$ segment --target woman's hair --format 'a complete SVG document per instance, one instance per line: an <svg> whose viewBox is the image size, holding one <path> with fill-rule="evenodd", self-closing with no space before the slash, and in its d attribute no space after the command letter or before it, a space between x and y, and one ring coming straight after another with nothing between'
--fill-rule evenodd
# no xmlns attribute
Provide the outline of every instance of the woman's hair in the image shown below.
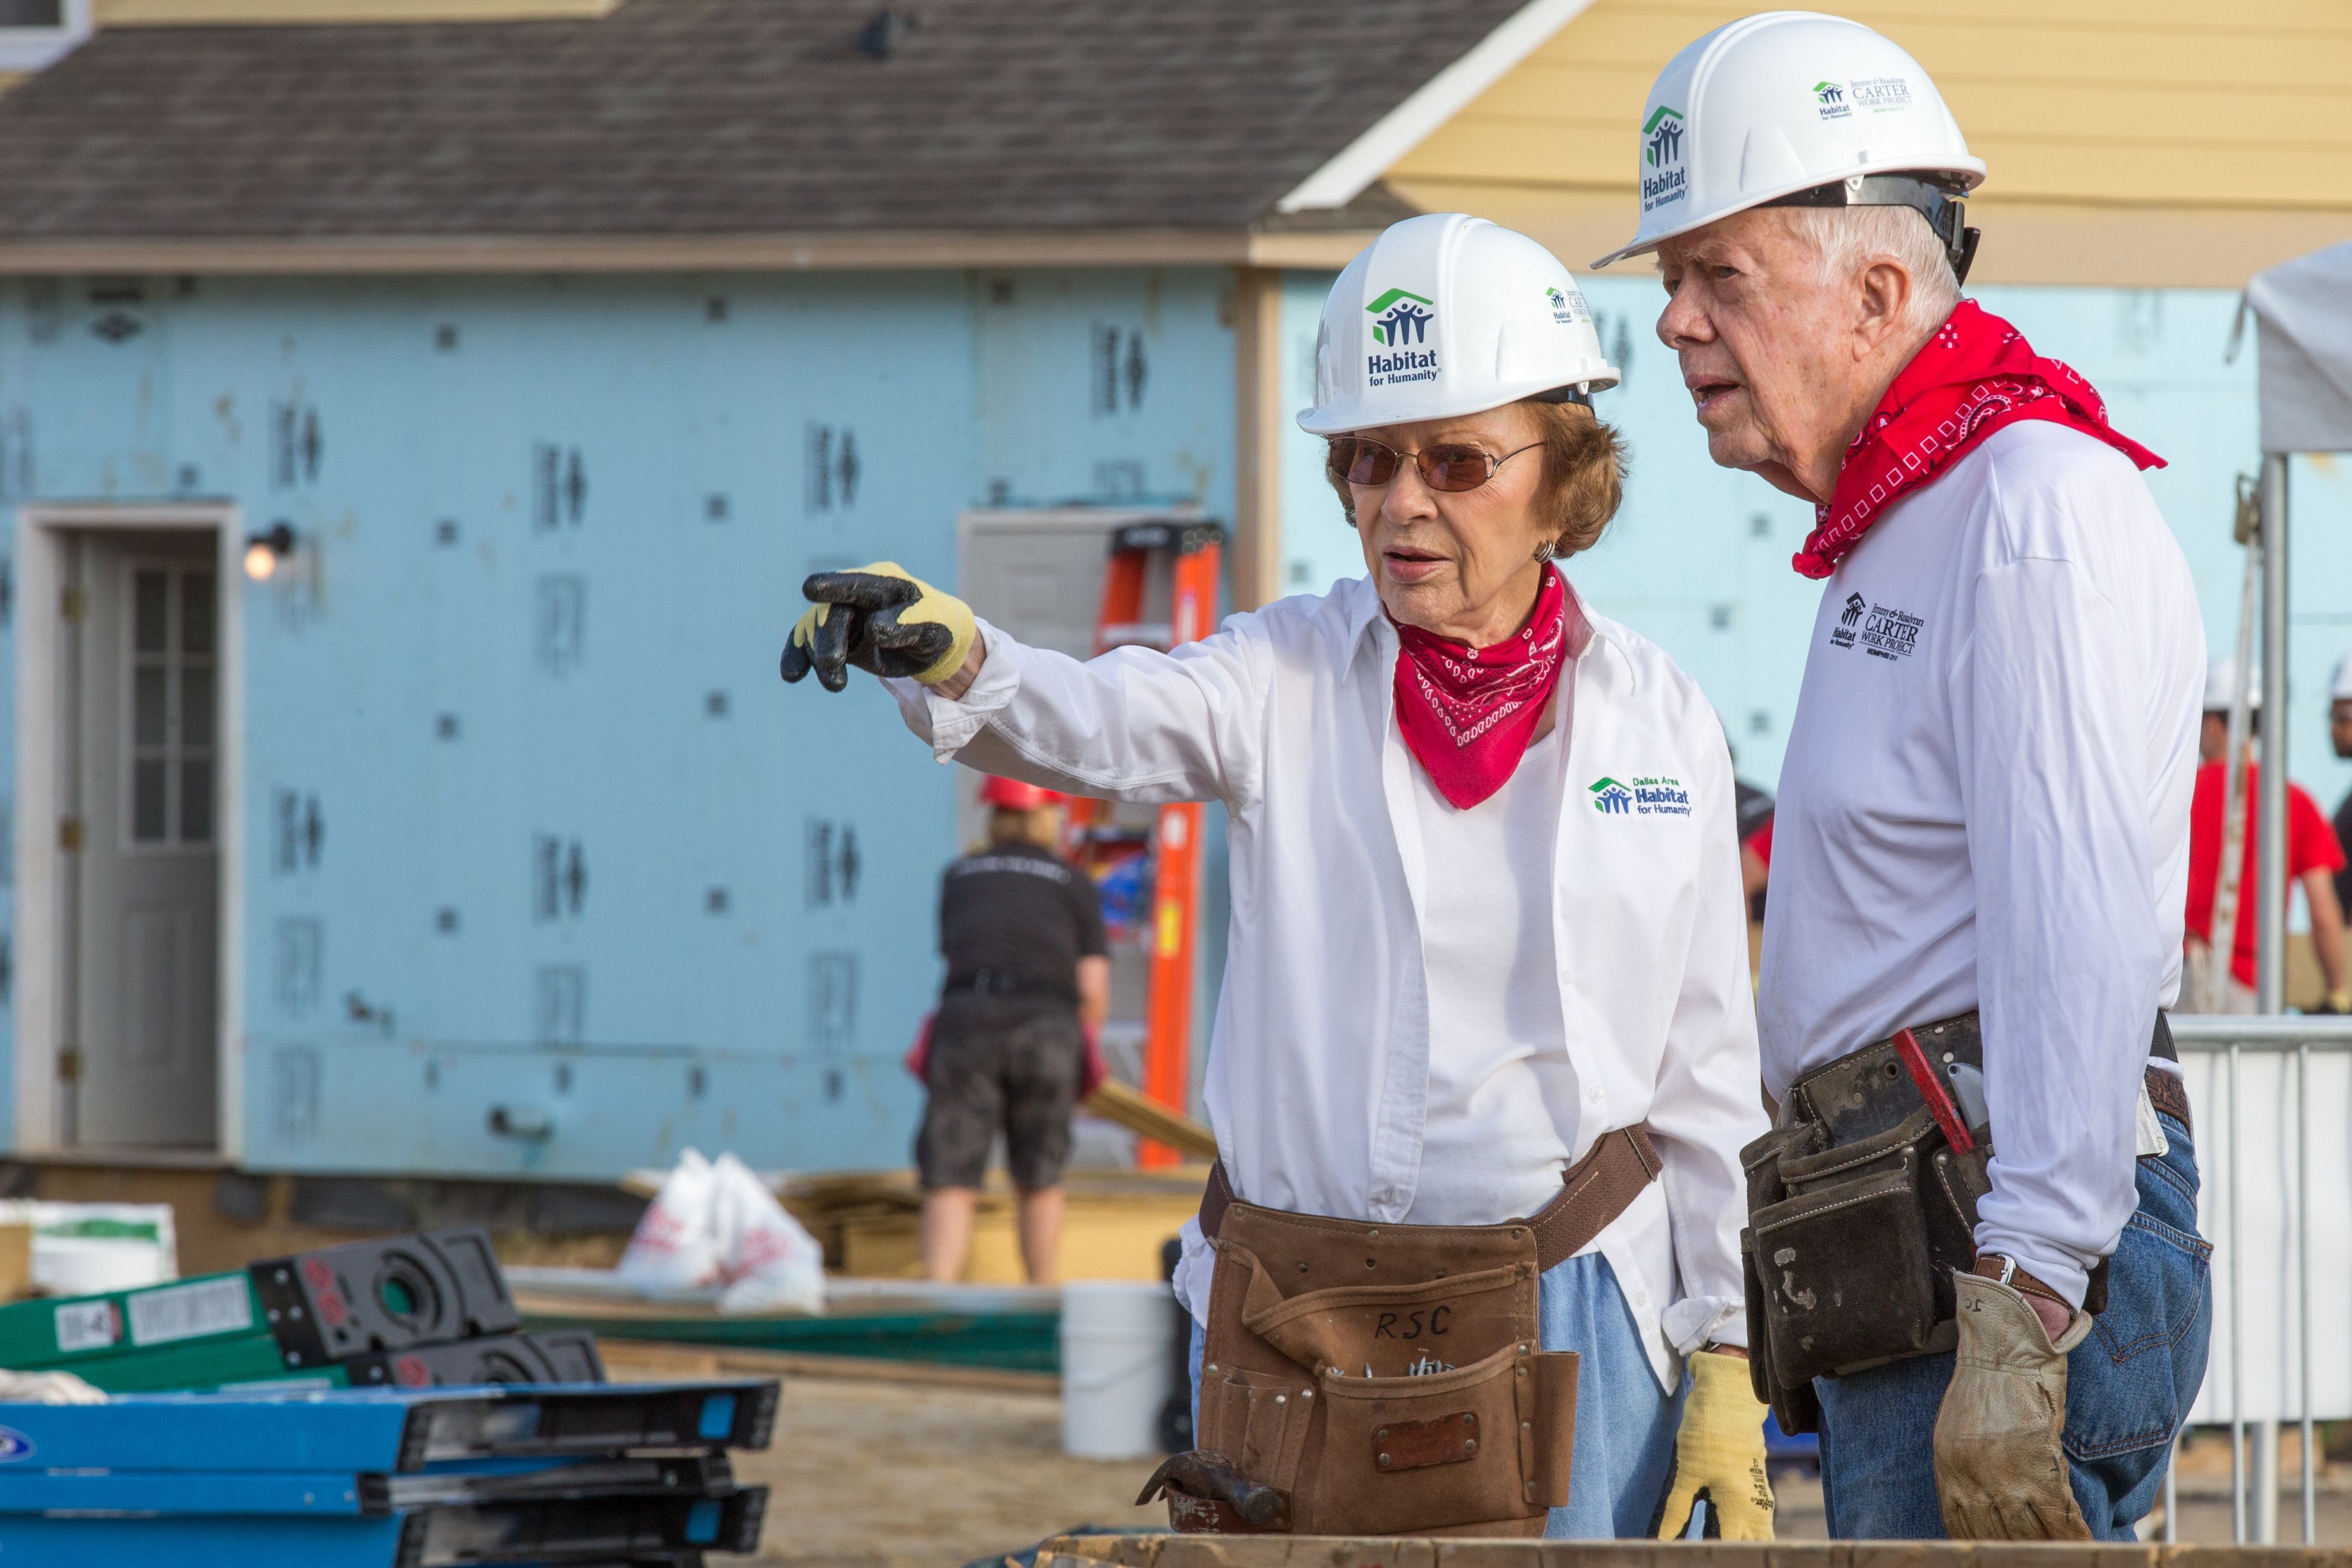
<svg viewBox="0 0 2352 1568"><path fill-rule="evenodd" d="M1529 399L1519 403L1535 420L1542 450L1544 497L1537 504L1549 507L1555 521L1554 556L1562 559L1592 548L1621 505L1628 458L1625 444L1612 426L1597 418L1589 406L1572 402L1552 402ZM1344 517L1351 528L1355 525L1354 495L1338 461L1338 445L1327 458L1327 476L1342 505Z"/></svg>

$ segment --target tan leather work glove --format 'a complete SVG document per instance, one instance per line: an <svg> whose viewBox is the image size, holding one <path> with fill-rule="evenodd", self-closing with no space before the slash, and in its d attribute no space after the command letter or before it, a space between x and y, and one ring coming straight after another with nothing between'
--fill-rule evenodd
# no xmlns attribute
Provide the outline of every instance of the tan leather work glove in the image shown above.
<svg viewBox="0 0 2352 1568"><path fill-rule="evenodd" d="M1688 1358L1693 1384L1685 1400L1677 1434L1674 1464L1657 1538L1676 1540L1686 1531L1697 1501L1704 1497L1710 1505L1709 1536L1739 1541L1772 1541L1775 1501L1768 1480L1763 1430L1768 1409L1754 1397L1748 1364L1738 1356L1701 1351Z"/></svg>
<svg viewBox="0 0 2352 1568"><path fill-rule="evenodd" d="M883 677L909 677L923 685L936 685L954 675L963 664L977 633L972 612L964 601L919 580L893 562L882 561L852 570L812 574L803 583L803 595L815 603L793 627L779 664L782 680L794 684L814 670L824 689L838 692L847 685L846 665L853 664Z"/></svg>
<svg viewBox="0 0 2352 1568"><path fill-rule="evenodd" d="M2079 1310L2054 1343L2026 1297L2011 1285L1964 1270L1956 1272L1958 1341L1954 1372L1936 1423L1933 1444L1935 1475L1944 1524L1954 1540L2089 1540L2092 1534L2070 1489L2068 1466L2061 1443L2067 1393L2067 1354L2089 1333L2093 1319Z"/></svg>

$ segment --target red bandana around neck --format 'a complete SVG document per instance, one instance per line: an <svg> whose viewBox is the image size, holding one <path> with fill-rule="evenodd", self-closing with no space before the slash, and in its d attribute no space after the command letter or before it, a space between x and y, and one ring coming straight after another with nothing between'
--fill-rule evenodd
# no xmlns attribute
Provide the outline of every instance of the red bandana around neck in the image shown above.
<svg viewBox="0 0 2352 1568"><path fill-rule="evenodd" d="M1817 507L1817 524L1791 564L1804 578L1823 580L1901 494L1931 481L1978 443L2009 423L2032 418L2060 423L2116 447L2142 469L2165 466L2165 460L2110 427L2103 401L2089 382L2064 363L2037 355L2015 326L1965 299L1897 376L1845 454L1830 502Z"/></svg>
<svg viewBox="0 0 2352 1568"><path fill-rule="evenodd" d="M1404 742L1443 796L1457 809L1469 809L1493 795L1509 779L1523 756L1559 678L1568 641L1568 596L1561 575L1547 566L1533 613L1525 628L1502 643L1481 650L1392 621L1402 646L1394 678L1395 706Z"/></svg>

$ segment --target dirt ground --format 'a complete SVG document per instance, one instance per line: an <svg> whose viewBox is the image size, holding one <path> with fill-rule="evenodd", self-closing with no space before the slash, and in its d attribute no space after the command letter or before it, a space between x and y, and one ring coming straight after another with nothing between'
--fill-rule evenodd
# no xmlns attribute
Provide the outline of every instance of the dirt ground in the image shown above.
<svg viewBox="0 0 2352 1568"><path fill-rule="evenodd" d="M1161 1511L1131 1506L1150 1463L1083 1461L1060 1453L1058 1398L1050 1390L1011 1390L788 1375L773 1445L765 1453L737 1456L739 1476L772 1489L760 1563L777 1568L948 1568L1002 1556L1081 1524L1123 1527L1160 1525ZM2231 1531L2225 1452L2216 1475L2209 1455L2183 1469L2182 1536L2190 1541L2227 1542ZM1824 1533L1818 1481L1791 1474L1779 1479L1782 1539L1818 1539ZM2330 1475L2320 1500L2320 1541L2352 1545L2352 1481ZM2281 1536L2299 1540L2298 1503L2292 1492L2282 1500ZM655 1375L630 1367L623 1375Z"/></svg>
<svg viewBox="0 0 2352 1568"><path fill-rule="evenodd" d="M738 1456L739 1477L772 1487L761 1562L803 1568L943 1568L1015 1552L1078 1523L1134 1527L1164 1520L1164 1511L1131 1505L1151 1463L1074 1460L1059 1451L1059 1399L1052 1394L805 1379L788 1379L772 1446L765 1454Z"/></svg>

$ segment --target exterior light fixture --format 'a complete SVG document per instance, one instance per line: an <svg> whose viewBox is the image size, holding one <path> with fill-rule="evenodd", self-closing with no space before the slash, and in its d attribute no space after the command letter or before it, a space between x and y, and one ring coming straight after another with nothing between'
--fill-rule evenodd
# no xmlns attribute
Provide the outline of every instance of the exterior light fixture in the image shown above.
<svg viewBox="0 0 2352 1568"><path fill-rule="evenodd" d="M289 524L281 520L267 530L248 537L244 556L244 568L247 577L257 582L268 580L295 547L296 537Z"/></svg>

